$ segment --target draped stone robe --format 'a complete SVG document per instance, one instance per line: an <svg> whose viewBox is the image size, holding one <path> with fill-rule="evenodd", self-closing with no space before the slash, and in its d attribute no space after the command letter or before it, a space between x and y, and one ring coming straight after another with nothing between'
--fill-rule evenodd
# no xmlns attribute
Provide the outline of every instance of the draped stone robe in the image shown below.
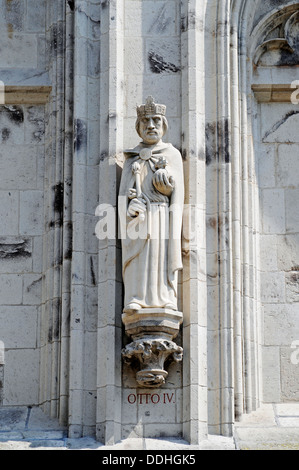
<svg viewBox="0 0 299 470"><path fill-rule="evenodd" d="M125 288L125 307L132 303L137 303L143 308L171 308L177 311L177 278L178 270L182 269L181 242L182 219L184 199L184 187L182 159L180 152L171 145L162 143L152 146L141 143L134 149L125 152L126 159L123 170L119 195L119 207L120 231L122 242L123 279ZM127 213L130 202L128 195L130 189L136 188L136 176L133 171L133 166L137 161L140 166L140 180L142 195L147 204L146 214L144 219L139 215L132 217ZM156 170L155 166L161 156L167 160L167 174L172 177L174 182L174 188L170 197L164 195L155 189L153 182L153 176ZM140 152L146 148L152 150L152 156L148 159L141 159Z"/></svg>

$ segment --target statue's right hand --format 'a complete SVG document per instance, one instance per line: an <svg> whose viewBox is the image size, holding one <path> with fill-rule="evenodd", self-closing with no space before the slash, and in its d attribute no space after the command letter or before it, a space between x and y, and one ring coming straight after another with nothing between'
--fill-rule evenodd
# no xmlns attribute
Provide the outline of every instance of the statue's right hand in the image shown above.
<svg viewBox="0 0 299 470"><path fill-rule="evenodd" d="M130 203L128 209L128 213L130 217L135 217L142 214L144 215L145 214L147 209L146 207L146 203L143 199L139 199L135 198Z"/></svg>

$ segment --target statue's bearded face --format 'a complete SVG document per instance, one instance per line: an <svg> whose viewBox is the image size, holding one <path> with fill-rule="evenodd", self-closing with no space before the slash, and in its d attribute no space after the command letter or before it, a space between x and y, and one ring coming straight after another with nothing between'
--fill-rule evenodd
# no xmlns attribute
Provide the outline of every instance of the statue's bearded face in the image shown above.
<svg viewBox="0 0 299 470"><path fill-rule="evenodd" d="M158 143L162 138L165 132L163 119L161 115L147 115L140 119L139 126L139 134L142 139L144 143L151 145Z"/></svg>

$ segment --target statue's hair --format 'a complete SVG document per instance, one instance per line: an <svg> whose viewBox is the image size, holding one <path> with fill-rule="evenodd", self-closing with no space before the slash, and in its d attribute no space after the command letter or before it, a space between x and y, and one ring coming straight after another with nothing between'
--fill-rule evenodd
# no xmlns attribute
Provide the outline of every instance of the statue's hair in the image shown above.
<svg viewBox="0 0 299 470"><path fill-rule="evenodd" d="M168 130L168 122L166 117L165 116L161 116L163 123L163 127L164 131L163 136L165 135ZM142 118L138 117L137 118L135 125L136 131L141 138L139 127L140 125L140 122Z"/></svg>

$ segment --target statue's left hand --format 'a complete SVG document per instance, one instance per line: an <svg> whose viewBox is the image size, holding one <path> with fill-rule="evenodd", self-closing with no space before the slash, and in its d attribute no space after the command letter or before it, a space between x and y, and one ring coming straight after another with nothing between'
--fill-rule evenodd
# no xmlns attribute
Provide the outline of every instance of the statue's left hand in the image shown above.
<svg viewBox="0 0 299 470"><path fill-rule="evenodd" d="M174 181L172 177L169 177L167 171L164 169L158 169L160 170L156 171L153 177L153 184L157 190L158 191L164 195L169 196L172 194L174 187Z"/></svg>

